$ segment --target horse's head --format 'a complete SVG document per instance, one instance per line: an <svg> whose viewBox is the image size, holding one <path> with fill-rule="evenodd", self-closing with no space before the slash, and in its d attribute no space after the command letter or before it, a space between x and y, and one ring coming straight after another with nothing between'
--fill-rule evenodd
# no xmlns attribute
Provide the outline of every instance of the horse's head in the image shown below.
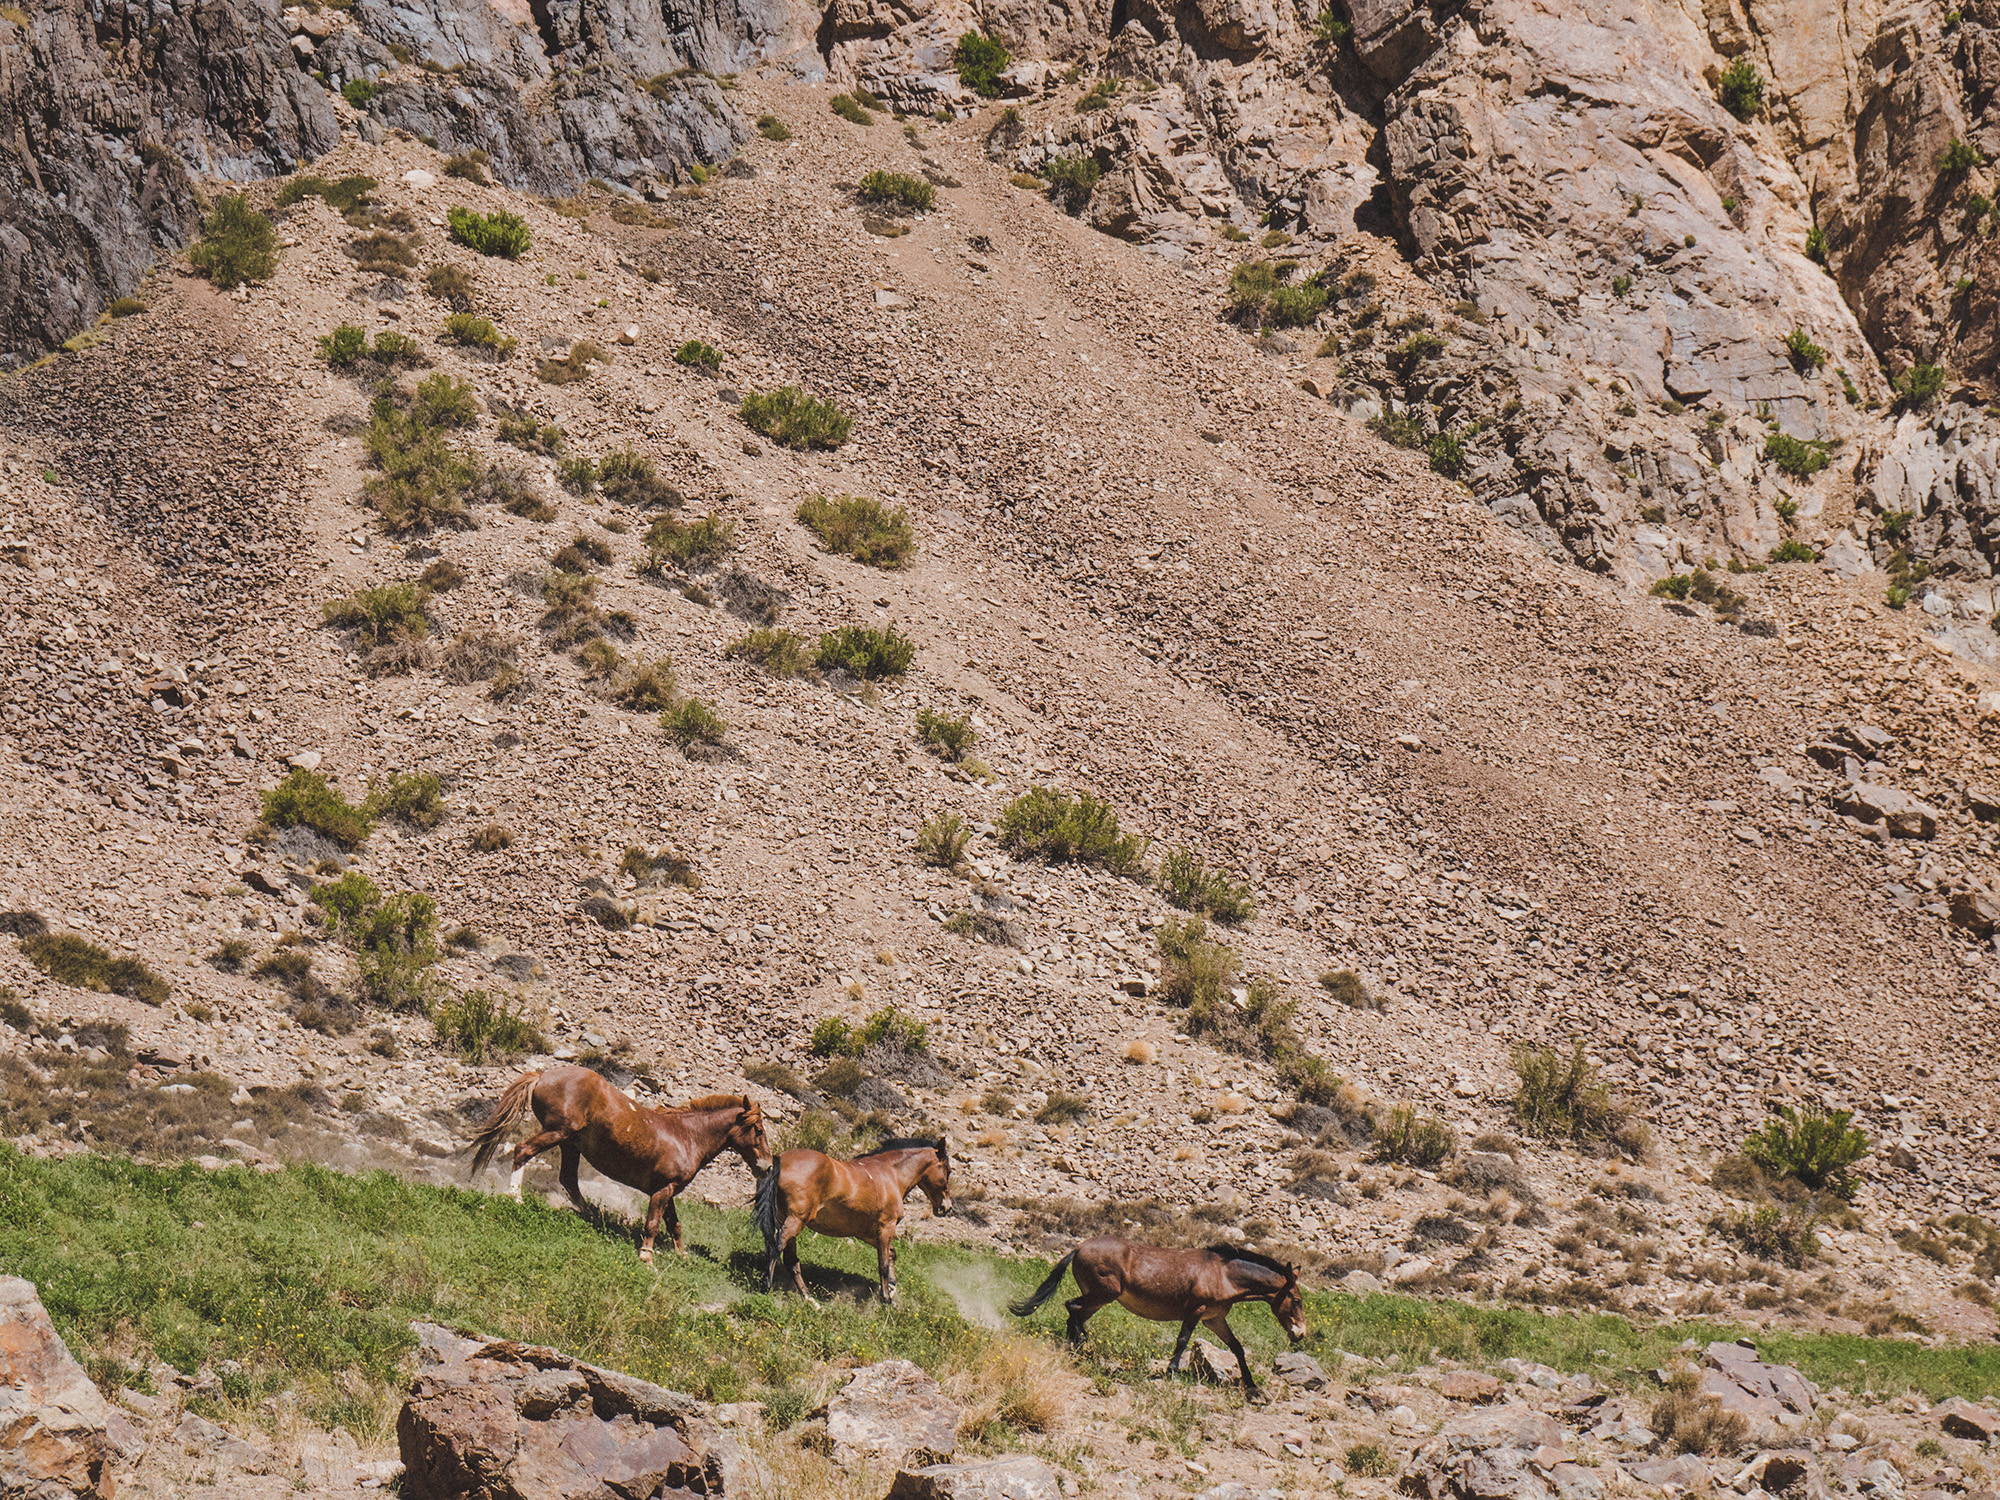
<svg viewBox="0 0 2000 1500"><path fill-rule="evenodd" d="M1277 1320L1295 1344L1303 1340L1308 1331L1303 1312L1303 1306L1296 1268L1285 1265L1285 1283L1279 1292L1271 1298L1270 1305Z"/></svg>
<svg viewBox="0 0 2000 1500"><path fill-rule="evenodd" d="M925 1163L917 1184L924 1192L935 1215L944 1216L953 1213L953 1204L949 1189L951 1166L946 1138L940 1136L933 1153Z"/></svg>
<svg viewBox="0 0 2000 1500"><path fill-rule="evenodd" d="M754 1176L760 1178L769 1171L773 1163L760 1106L756 1101L744 1098L742 1110L731 1125L725 1138L725 1146L736 1151Z"/></svg>

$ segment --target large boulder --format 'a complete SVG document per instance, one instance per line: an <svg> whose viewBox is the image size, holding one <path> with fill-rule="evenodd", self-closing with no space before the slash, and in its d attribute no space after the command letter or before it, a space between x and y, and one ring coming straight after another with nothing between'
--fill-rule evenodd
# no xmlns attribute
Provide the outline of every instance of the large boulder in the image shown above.
<svg viewBox="0 0 2000 1500"><path fill-rule="evenodd" d="M943 1464L899 1471L885 1500L1061 1500L1060 1477L1043 1459L1025 1456L1010 1456L995 1460L968 1464Z"/></svg>
<svg viewBox="0 0 2000 1500"><path fill-rule="evenodd" d="M1737 1412L1750 1419L1786 1422L1810 1417L1814 1408L1815 1388L1794 1368L1762 1362L1751 1344L1718 1342L1707 1345L1702 1362L1701 1392L1715 1397L1726 1410Z"/></svg>
<svg viewBox="0 0 2000 1500"><path fill-rule="evenodd" d="M731 1491L741 1460L735 1444L696 1400L625 1375L583 1363L551 1349L503 1341L455 1341L434 1330L420 1331L429 1368L420 1369L397 1421L405 1500L603 1500L612 1495L674 1500L724 1496Z"/></svg>
<svg viewBox="0 0 2000 1500"><path fill-rule="evenodd" d="M1565 1431L1550 1415L1525 1406L1511 1404L1474 1410L1450 1419L1431 1442L1418 1451L1398 1481L1397 1490L1418 1500L1556 1500L1572 1470L1564 1444Z"/></svg>
<svg viewBox="0 0 2000 1500"><path fill-rule="evenodd" d="M847 1463L889 1460L911 1468L949 1463L955 1452L960 1411L929 1376L908 1360L895 1359L860 1368L826 1408L827 1438L837 1462Z"/></svg>
<svg viewBox="0 0 2000 1500"><path fill-rule="evenodd" d="M1895 837L1929 839L1935 835L1938 815L1936 809L1900 789L1867 782L1856 782L1835 796L1834 809L1865 824L1881 824Z"/></svg>
<svg viewBox="0 0 2000 1500"><path fill-rule="evenodd" d="M110 1497L116 1488L112 1470L119 1458L136 1455L138 1436L121 1415L111 1408L58 1336L31 1282L15 1277L0 1277L0 1495L28 1500L66 1500L70 1497Z"/></svg>

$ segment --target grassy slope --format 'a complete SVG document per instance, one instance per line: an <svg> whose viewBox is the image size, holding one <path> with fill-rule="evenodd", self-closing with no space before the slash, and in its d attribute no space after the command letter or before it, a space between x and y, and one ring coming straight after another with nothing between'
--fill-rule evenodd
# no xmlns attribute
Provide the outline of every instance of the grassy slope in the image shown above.
<svg viewBox="0 0 2000 1500"><path fill-rule="evenodd" d="M105 1380L158 1357L186 1371L237 1361L224 1392L240 1400L289 1386L318 1420L379 1424L400 1378L414 1317L551 1345L669 1386L722 1400L786 1389L834 1355L907 1357L930 1367L977 1352L1006 1299L1035 1284L1047 1264L903 1241L899 1305L885 1312L872 1305L873 1253L856 1244L807 1236L801 1247L812 1281L837 1293L823 1310L758 1294L760 1252L745 1214L685 1209L691 1256L642 1267L629 1236L541 1205L305 1166L273 1173L149 1167L93 1155L42 1162L0 1147L0 1269L34 1280L61 1331ZM1624 1371L1661 1366L1684 1338L1730 1337L1737 1331L1693 1323L1640 1328L1619 1318L1555 1316L1395 1297L1311 1296L1309 1349L1329 1357L1335 1348L1389 1360L1526 1358L1616 1381ZM1795 1364L1822 1384L1982 1396L2000 1390L2000 1348L1943 1348L1842 1336L1772 1333L1757 1339L1767 1356ZM1091 1355L1111 1374L1139 1369L1171 1346L1172 1327L1139 1323L1114 1307L1093 1321ZM1234 1319L1252 1353L1266 1358L1285 1341L1262 1307ZM1034 1320L1051 1336L1061 1329L1060 1298Z"/></svg>

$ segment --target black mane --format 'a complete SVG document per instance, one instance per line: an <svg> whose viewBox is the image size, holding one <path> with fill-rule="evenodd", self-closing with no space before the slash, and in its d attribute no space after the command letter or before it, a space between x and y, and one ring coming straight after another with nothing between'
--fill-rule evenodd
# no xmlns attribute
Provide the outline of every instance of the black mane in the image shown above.
<svg viewBox="0 0 2000 1500"><path fill-rule="evenodd" d="M890 1138L879 1143L877 1147L854 1158L860 1160L898 1150L907 1149L934 1149L944 1154L944 1142L942 1137L934 1138Z"/></svg>
<svg viewBox="0 0 2000 1500"><path fill-rule="evenodd" d="M1239 1247L1227 1245L1209 1246L1209 1252L1225 1259L1245 1261L1264 1267L1287 1277L1296 1276L1295 1268L1268 1255Z"/></svg>

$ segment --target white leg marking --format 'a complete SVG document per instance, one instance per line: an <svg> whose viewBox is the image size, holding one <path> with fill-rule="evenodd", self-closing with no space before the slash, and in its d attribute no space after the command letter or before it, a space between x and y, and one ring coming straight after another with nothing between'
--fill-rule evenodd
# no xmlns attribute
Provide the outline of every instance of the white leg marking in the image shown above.
<svg viewBox="0 0 2000 1500"><path fill-rule="evenodd" d="M510 1188L511 1194L518 1202L522 1196L522 1185L525 1173L525 1164L512 1172Z"/></svg>

